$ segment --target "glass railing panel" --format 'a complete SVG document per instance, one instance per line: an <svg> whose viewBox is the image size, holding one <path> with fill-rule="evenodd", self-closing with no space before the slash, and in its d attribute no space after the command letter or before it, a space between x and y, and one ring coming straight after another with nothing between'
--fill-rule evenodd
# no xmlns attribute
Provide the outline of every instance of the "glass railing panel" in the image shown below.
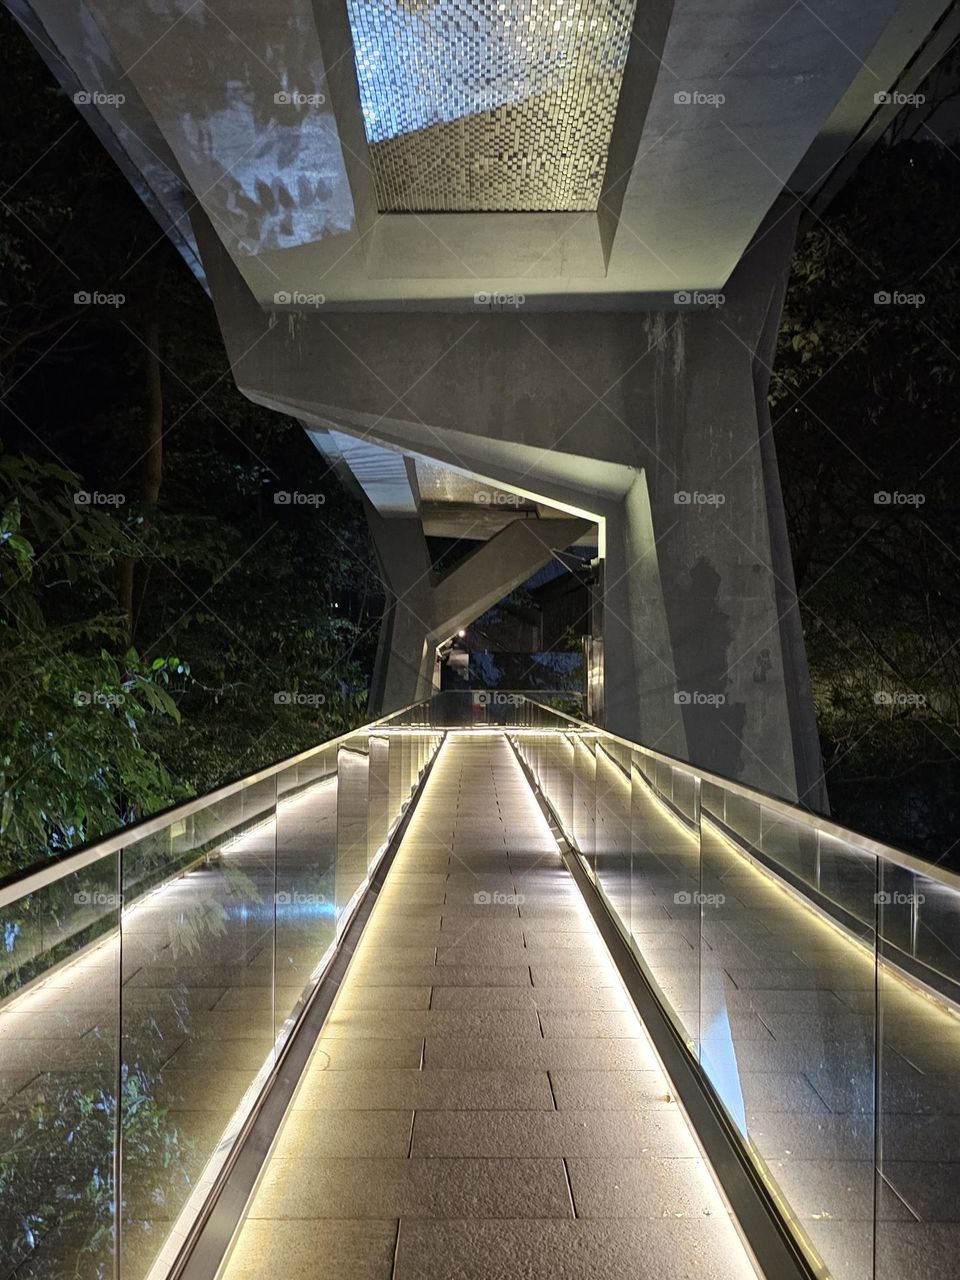
<svg viewBox="0 0 960 1280"><path fill-rule="evenodd" d="M482 723L485 713L485 707L475 700L473 692L468 690L444 690L434 694L430 700L427 710L426 723L436 727L465 728L477 723ZM415 715L405 723L412 724L420 723Z"/></svg>
<svg viewBox="0 0 960 1280"><path fill-rule="evenodd" d="M335 898L338 929L342 924L367 878L368 864L368 783L369 777L368 734L355 734L339 746L337 758L337 851L335 885ZM405 748L405 775L410 778L415 767L416 733L404 733L403 737Z"/></svg>
<svg viewBox="0 0 960 1280"><path fill-rule="evenodd" d="M147 826L148 834L130 833L122 852L105 854L72 872L51 866L52 883L8 901L0 912L0 1255L3 1272L35 1277L142 1278L153 1265L172 1262L184 1225L202 1202L277 1054L277 1036L333 938L337 891L352 897L373 852L380 849L416 778L437 745L438 735L388 731L376 737L373 791L368 784L367 734L358 732L341 752L337 745L212 797L193 810ZM347 803L337 812L338 774L344 774ZM338 838L344 853L338 877ZM423 709L406 717L422 723ZM390 737L407 747L392 751Z"/></svg>
<svg viewBox="0 0 960 1280"><path fill-rule="evenodd" d="M575 842L574 800L576 751L574 735L567 733L557 735L553 745L552 792L550 798L564 830Z"/></svg>
<svg viewBox="0 0 960 1280"><path fill-rule="evenodd" d="M222 841L239 833L250 822L249 813L245 819L243 798L239 791L196 811L190 819L190 838L187 844L187 852L198 855L208 848L216 849Z"/></svg>
<svg viewBox="0 0 960 1280"><path fill-rule="evenodd" d="M399 813L407 801L404 783L404 739L407 734L407 730L394 730L389 737L388 772L388 781L391 806L394 816Z"/></svg>
<svg viewBox="0 0 960 1280"><path fill-rule="evenodd" d="M880 945L879 998L880 1019L876 1271L877 1280L899 1280L904 1276L947 1276L955 1272L960 1249L960 1048L960 889L937 878L884 862L878 896Z"/></svg>
<svg viewBox="0 0 960 1280"><path fill-rule="evenodd" d="M592 867L594 866L596 788L596 761L593 736L577 734L574 738L573 773L573 802L572 827L574 839L578 849Z"/></svg>
<svg viewBox="0 0 960 1280"><path fill-rule="evenodd" d="M739 843L754 849L760 849L762 842L760 805L755 799L724 790L723 797L723 810L722 819L719 812L712 816L720 819L732 833Z"/></svg>
<svg viewBox="0 0 960 1280"><path fill-rule="evenodd" d="M653 793L658 797L662 795L661 782L662 766L660 761L645 751L640 750L634 754L634 766L638 768Z"/></svg>
<svg viewBox="0 0 960 1280"><path fill-rule="evenodd" d="M44 956L43 929L43 896L39 893L26 896L10 906L0 908L0 927L4 944L0 948L0 999L16 990L50 963Z"/></svg>
<svg viewBox="0 0 960 1280"><path fill-rule="evenodd" d="M337 761L335 748L322 748L305 761L277 774L276 925L276 950L275 1035L280 1036L288 1028L321 971L335 939L336 923L335 883L337 840Z"/></svg>
<svg viewBox="0 0 960 1280"><path fill-rule="evenodd" d="M813 892L809 895L822 904L829 915L839 921L867 946L873 948L875 943L877 875L877 860L872 857L859 855L855 847L821 830L817 835L816 871Z"/></svg>
<svg viewBox="0 0 960 1280"><path fill-rule="evenodd" d="M4 932L0 950L0 999L15 992L114 926L111 904L117 893L114 860L104 858L42 890L24 897L11 906L0 909L0 926Z"/></svg>
<svg viewBox="0 0 960 1280"><path fill-rule="evenodd" d="M792 883L802 891L816 891L819 887L819 846L818 833L811 827L794 822L780 811L761 807L760 814L760 842L757 848L762 849L765 857L770 858L775 869L787 875Z"/></svg>
<svg viewBox="0 0 960 1280"><path fill-rule="evenodd" d="M451 728L475 726L571 728L569 720L565 720L540 700L559 701L572 713L577 714L579 710L579 699L562 692L497 689L450 689L435 693L430 700L428 712L429 723L436 727Z"/></svg>
<svg viewBox="0 0 960 1280"><path fill-rule="evenodd" d="M699 839L697 829L682 820L664 796L659 766L645 751L634 751L631 766L631 897L629 923L636 954L659 991L681 1034L695 1045L699 1034L699 906L696 898L700 888Z"/></svg>
<svg viewBox="0 0 960 1280"><path fill-rule="evenodd" d="M390 819L389 739L383 734L371 734L369 741L368 824L368 866L372 867L386 842ZM426 751L429 740L425 733L422 737L423 750Z"/></svg>
<svg viewBox="0 0 960 1280"><path fill-rule="evenodd" d="M116 1241L116 1177L119 1010L119 857L114 853L2 909L7 952L6 999L0 1010L0 1262L3 1272L34 1276L113 1276Z"/></svg>
<svg viewBox="0 0 960 1280"><path fill-rule="evenodd" d="M522 736L517 740L521 750L534 772L543 794L553 809L565 832L571 834L572 793L573 779L571 770L572 746L562 735L549 732L536 736L538 757L538 763L534 764L534 758L526 746L526 737Z"/></svg>
<svg viewBox="0 0 960 1280"><path fill-rule="evenodd" d="M414 734L411 730L401 734L401 749L400 762L401 788L405 804L409 799L413 783L414 773L413 761L414 743Z"/></svg>
<svg viewBox="0 0 960 1280"><path fill-rule="evenodd" d="M618 761L598 742L595 746L596 812L594 866L597 882L625 932L629 935L631 914L631 781L629 771L625 772Z"/></svg>
<svg viewBox="0 0 960 1280"><path fill-rule="evenodd" d="M861 925L875 910L875 860L848 846L844 852L849 865L837 879L848 887L841 904L828 904L798 892L790 879L774 871L784 850L804 848L799 831L788 838L778 824L768 849L763 844L759 807L726 795L727 827L746 828L760 843L735 841L718 818L719 788L703 783L701 795L702 884L701 1064L765 1178L780 1190L793 1215L799 1240L834 1275L869 1276L872 1271L876 967L873 934Z"/></svg>
<svg viewBox="0 0 960 1280"><path fill-rule="evenodd" d="M696 827L698 819L699 783L698 776L694 772L675 766L672 771L672 789L671 802L678 815L692 827Z"/></svg>
<svg viewBox="0 0 960 1280"><path fill-rule="evenodd" d="M274 1051L275 775L271 775L201 810L194 825L198 846L172 867L170 827L131 843L122 852L121 1000L121 1272L125 1280L138 1280L170 1240L182 1213L190 1217L205 1197L219 1147L229 1133L238 1104L272 1060Z"/></svg>

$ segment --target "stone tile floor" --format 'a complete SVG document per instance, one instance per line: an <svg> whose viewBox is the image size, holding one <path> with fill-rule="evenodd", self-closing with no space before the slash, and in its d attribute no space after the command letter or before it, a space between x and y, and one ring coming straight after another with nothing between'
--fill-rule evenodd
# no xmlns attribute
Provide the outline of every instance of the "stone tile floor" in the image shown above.
<svg viewBox="0 0 960 1280"><path fill-rule="evenodd" d="M308 1280L423 1280L611 1276L740 1280L755 1272L662 1072L506 740L497 735L451 734L437 761L276 1143L224 1273L227 1280L253 1280L291 1273Z"/></svg>

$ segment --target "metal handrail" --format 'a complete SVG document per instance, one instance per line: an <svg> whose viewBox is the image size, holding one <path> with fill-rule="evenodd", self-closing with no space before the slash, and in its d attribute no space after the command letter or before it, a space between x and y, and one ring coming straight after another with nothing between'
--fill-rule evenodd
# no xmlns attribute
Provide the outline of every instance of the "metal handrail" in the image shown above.
<svg viewBox="0 0 960 1280"><path fill-rule="evenodd" d="M168 808L71 851L0 879L0 908L84 868L94 862L234 794L251 785L276 774L358 734L389 726L394 720L418 707L428 707L430 700L421 700L225 785ZM911 872L927 876L960 891L960 874L878 841L791 802L628 739L585 721L579 720L524 694L525 702L568 724L572 730L608 739L747 800L761 805L795 824L839 840L873 858L882 859Z"/></svg>
<svg viewBox="0 0 960 1280"><path fill-rule="evenodd" d="M617 742L632 751L640 751L701 781L705 781L737 796L762 805L794 823L839 840L874 858L890 862L906 870L938 880L954 890L960 890L960 874L888 845L853 829L845 827L800 805L775 796L620 736L589 722L581 721L555 709L528 698L531 705L570 724L571 728L580 733L585 732Z"/></svg>
<svg viewBox="0 0 960 1280"><path fill-rule="evenodd" d="M379 719L357 727L295 755L281 760L232 782L222 785L189 800L169 807L130 824L107 836L99 837L75 849L35 864L25 870L14 872L0 880L0 909L31 893L48 886L126 847L235 794L255 783L277 774L359 734L390 726L390 722L418 707L427 706L429 702L422 700L408 705Z"/></svg>

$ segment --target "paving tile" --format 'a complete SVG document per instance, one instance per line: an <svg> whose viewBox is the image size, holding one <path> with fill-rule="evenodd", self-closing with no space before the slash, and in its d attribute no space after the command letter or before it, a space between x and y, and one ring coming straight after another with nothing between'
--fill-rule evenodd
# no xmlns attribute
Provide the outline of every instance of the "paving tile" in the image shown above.
<svg viewBox="0 0 960 1280"><path fill-rule="evenodd" d="M477 901L477 895L483 893L486 886L474 890L474 897L471 903L459 905L448 904L444 906L442 913L442 931L446 933L477 928L501 929L505 934L521 938L523 926L517 905L501 904L494 900L489 903L482 900ZM485 890L495 896L497 891Z"/></svg>
<svg viewBox="0 0 960 1280"><path fill-rule="evenodd" d="M438 946L436 962L438 966L464 966L486 964L509 967L515 967L530 964L530 953L521 941L514 943L485 943L482 938L471 938L469 934L457 935L449 944Z"/></svg>
<svg viewBox="0 0 960 1280"><path fill-rule="evenodd" d="M268 1276L289 1276L304 1280L391 1280L398 1223L393 1220L342 1221L320 1220L311 1223L308 1231L292 1231L286 1221L249 1220L245 1225L241 1236L230 1257L226 1273L230 1280L264 1280Z"/></svg>
<svg viewBox="0 0 960 1280"><path fill-rule="evenodd" d="M178 965L144 967L125 980L125 985L136 989L144 987L158 987L169 988L182 984L185 988L234 987L259 987L272 988L273 982L272 970L260 966L247 968L226 966L189 967Z"/></svg>
<svg viewBox="0 0 960 1280"><path fill-rule="evenodd" d="M274 1149L275 1159L389 1157L404 1158L409 1152L413 1118L413 1110L382 1110L361 1112L299 1111L290 1113Z"/></svg>
<svg viewBox="0 0 960 1280"><path fill-rule="evenodd" d="M849 1159L872 1158L875 1139L873 1116L773 1113L755 1113L752 1118L750 1133L752 1141L764 1157L768 1159L793 1156L801 1158ZM932 1132L926 1144L926 1151L933 1155ZM897 1144L891 1143L892 1150Z"/></svg>
<svg viewBox="0 0 960 1280"><path fill-rule="evenodd" d="M617 1038L636 1038L639 1032L639 1023L635 1014L628 1012L605 1012L593 1010L592 1011L560 1012L541 1011L540 1018L544 1038L586 1038L590 1037Z"/></svg>
<svg viewBox="0 0 960 1280"><path fill-rule="evenodd" d="M531 1111L494 1113L438 1111L420 1114L414 1127L412 1152L415 1156L468 1157L607 1155L634 1156L647 1152L660 1155L691 1154L691 1137L678 1108L650 1112L599 1110L540 1112Z"/></svg>
<svg viewBox="0 0 960 1280"><path fill-rule="evenodd" d="M402 1038L418 1035L461 1037L466 1042L470 1038L499 1035L541 1039L540 1027L535 1008L516 1011L426 1010L374 1011L369 1010L353 1011L340 1010L339 1005L332 1012L323 1030L324 1038L345 1036L361 1038L371 1036L386 1038Z"/></svg>
<svg viewBox="0 0 960 1280"><path fill-rule="evenodd" d="M116 1010L100 1013L86 1009L75 1010L67 1007L36 1012L32 1010L29 1016L18 1016L12 1022L8 1019L0 1019L0 1057L5 1059L6 1051L13 1043L36 1040L77 1039L96 1027L100 1027L104 1035L116 1034Z"/></svg>
<svg viewBox="0 0 960 1280"><path fill-rule="evenodd" d="M530 967L526 964L508 965L481 964L444 965L442 974L435 965L369 966L361 970L349 969L350 984L362 986L399 987L438 983L447 986L508 986L531 987Z"/></svg>
<svg viewBox="0 0 960 1280"><path fill-rule="evenodd" d="M410 1159L325 1159L271 1160L250 1210L249 1218L294 1219L332 1218L453 1217L468 1215L502 1218L572 1218L572 1208L562 1159Z"/></svg>
<svg viewBox="0 0 960 1280"><path fill-rule="evenodd" d="M27 1068L19 1071L0 1070L0 1105L14 1096L21 1090L38 1078L38 1072L34 1069Z"/></svg>
<svg viewBox="0 0 960 1280"><path fill-rule="evenodd" d="M915 1223L879 1224L876 1240L877 1258L875 1280L927 1280L937 1276L948 1277L955 1271L960 1251L960 1223Z"/></svg>
<svg viewBox="0 0 960 1280"><path fill-rule="evenodd" d="M803 1073L777 1072L743 1072L739 1074L739 1083L745 1110L752 1123L756 1122L762 1114L779 1112L824 1114L833 1110Z"/></svg>
<svg viewBox="0 0 960 1280"><path fill-rule="evenodd" d="M634 1108L646 1110L662 1110L675 1107L677 1103L671 1087L657 1067L645 1070L550 1070L550 1080L557 1107L560 1111L597 1109L617 1111Z"/></svg>
<svg viewBox="0 0 960 1280"><path fill-rule="evenodd" d="M594 964L560 965L553 963L547 963L542 959L529 963L534 986L592 987L599 985L609 985L613 971L610 966Z"/></svg>
<svg viewBox="0 0 960 1280"><path fill-rule="evenodd" d="M380 961L383 950L416 949L422 952L436 949L442 937L442 933L435 925L420 927L393 920L389 925L378 929L376 934L362 940L357 952L358 960L361 956L370 961Z"/></svg>
<svg viewBox="0 0 960 1280"><path fill-rule="evenodd" d="M367 1010L387 1011L410 1010L424 1010L431 1006L432 987L428 985L407 988L391 987L367 987L351 982L343 987L337 998L335 1007L338 1014L354 1011Z"/></svg>
<svg viewBox="0 0 960 1280"><path fill-rule="evenodd" d="M212 1039L201 1039L185 1040L181 1045L162 1060L162 1067L185 1070L203 1067L213 1069L230 1068L251 1070L254 1074L270 1057L274 1048L274 1036L266 1036L255 1039L236 1039L222 1042ZM172 1047L164 1044L164 1056Z"/></svg>
<svg viewBox="0 0 960 1280"><path fill-rule="evenodd" d="M353 1070L312 1073L305 1079L293 1103L294 1109L355 1111L409 1108L417 1110L555 1110L549 1077L545 1072L493 1071L425 1071L409 1069L357 1069Z"/></svg>
<svg viewBox="0 0 960 1280"><path fill-rule="evenodd" d="M434 985L431 1004L432 1009L500 1009L507 1010L533 1008L541 1012L559 1010L580 1010L592 1012L615 1012L627 1010L628 1004L622 990L613 987L577 988L556 987L526 988L512 987L468 988Z"/></svg>
<svg viewBox="0 0 960 1280"><path fill-rule="evenodd" d="M717 1214L717 1198L715 1186L701 1159L693 1156L669 1157L650 1155L640 1158L599 1158L569 1157L566 1162L577 1217L610 1219L644 1217L664 1218L689 1217L711 1217Z"/></svg>
<svg viewBox="0 0 960 1280"><path fill-rule="evenodd" d="M351 970L380 969L384 967L403 966L432 965L436 962L437 952L437 944L433 942L408 946L399 946L391 945L389 939L383 939L381 943L372 943L359 946L351 966Z"/></svg>
<svg viewBox="0 0 960 1280"><path fill-rule="evenodd" d="M60 1038L40 1040L9 1040L3 1043L3 1070L15 1074L34 1072L41 1066L51 1070L75 1070L82 1067L92 1071L109 1067L110 1060L116 1061L116 1036L112 1035L99 1040L89 1037L79 1040Z"/></svg>
<svg viewBox="0 0 960 1280"><path fill-rule="evenodd" d="M768 1161L769 1169L797 1216L804 1221L836 1220L873 1221L875 1172L872 1159L857 1160L803 1159L792 1156L788 1158ZM895 1197L890 1197L885 1208L885 1216L906 1221L915 1220L908 1208Z"/></svg>
<svg viewBox="0 0 960 1280"><path fill-rule="evenodd" d="M551 1280L583 1280L587 1277L629 1277L640 1280L745 1280L747 1275L742 1247L731 1224L725 1218L622 1222L571 1221L567 1222L522 1222L484 1221L477 1216L470 1220L431 1222L401 1220L394 1280Z"/></svg>
<svg viewBox="0 0 960 1280"><path fill-rule="evenodd" d="M212 1070L206 1067L198 1067L193 1069L177 1069L165 1068L155 1082L155 1096L160 1105L175 1107L180 1110L210 1110L236 1106L254 1079L255 1071L226 1068Z"/></svg>
<svg viewBox="0 0 960 1280"><path fill-rule="evenodd" d="M455 1037L434 1036L427 1038L424 1053L424 1068L469 1069L479 1066L491 1070L517 1069L532 1070L574 1069L589 1070L623 1070L648 1068L656 1063L645 1039L619 1039L596 1037L580 1040L555 1038L550 1040L520 1039L505 1037L479 1037L466 1043Z"/></svg>
<svg viewBox="0 0 960 1280"><path fill-rule="evenodd" d="M956 1163L933 1158L915 1161L885 1158L882 1165L883 1175L891 1187L923 1222L960 1222L960 1206L957 1195Z"/></svg>
<svg viewBox="0 0 960 1280"><path fill-rule="evenodd" d="M423 1040L417 1035L405 1038L347 1037L321 1037L316 1044L310 1064L310 1070L351 1070L359 1068L418 1068L421 1063Z"/></svg>

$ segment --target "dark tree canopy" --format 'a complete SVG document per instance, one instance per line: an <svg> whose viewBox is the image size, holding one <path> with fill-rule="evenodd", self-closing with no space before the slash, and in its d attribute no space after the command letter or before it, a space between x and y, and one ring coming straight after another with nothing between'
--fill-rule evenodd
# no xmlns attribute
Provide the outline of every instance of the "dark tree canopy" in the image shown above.
<svg viewBox="0 0 960 1280"><path fill-rule="evenodd" d="M0 392L0 685L3 793L0 871L34 862L48 847L64 848L334 735L362 718L382 599L362 515L296 422L251 405L235 388L211 304L202 289L4 10L0 100L6 125L0 180L6 193L0 209ZM277 503L275 495L295 490L311 494L309 505ZM115 295L115 305L77 303L75 294Z"/></svg>
<svg viewBox="0 0 960 1280"><path fill-rule="evenodd" d="M897 843L911 843L933 857L950 856L956 837L960 694L960 505L960 441L957 412L960 345L960 246L955 212L960 198L960 167L948 150L921 131L917 139L875 147L821 222L813 219L797 245L771 389L772 413L831 801L838 818Z"/></svg>

